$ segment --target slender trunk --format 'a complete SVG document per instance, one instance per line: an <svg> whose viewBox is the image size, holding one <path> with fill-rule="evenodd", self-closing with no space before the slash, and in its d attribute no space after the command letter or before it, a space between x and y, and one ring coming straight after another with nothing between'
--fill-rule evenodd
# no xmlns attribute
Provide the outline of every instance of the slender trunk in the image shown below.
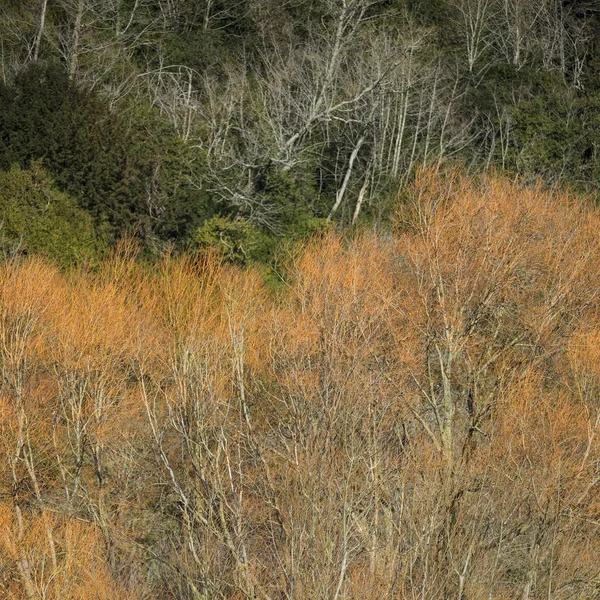
<svg viewBox="0 0 600 600"><path fill-rule="evenodd" d="M18 550L17 568L25 589L25 592L28 600L32 600L36 597L35 586L31 573L29 562L21 548L21 543L24 537L23 519L20 507L16 506L15 508L17 520L18 534L17 538Z"/></svg>
<svg viewBox="0 0 600 600"><path fill-rule="evenodd" d="M362 186L358 195L357 201L353 215L352 220L352 226L356 223L358 217L368 189L370 181L371 175L372 162L370 162L366 172L364 181Z"/></svg>
<svg viewBox="0 0 600 600"><path fill-rule="evenodd" d="M208 0L205 12L203 23L203 28L206 32L209 28L211 13L213 6L213 0Z"/></svg>
<svg viewBox="0 0 600 600"><path fill-rule="evenodd" d="M70 78L74 79L76 76L78 68L78 59L79 53L80 37L85 0L79 0L77 6L71 46L68 59L68 71Z"/></svg>
<svg viewBox="0 0 600 600"><path fill-rule="evenodd" d="M33 61L37 63L39 56L39 51L41 43L42 38L44 33L46 13L47 7L47 0L40 0L40 16L38 32L34 41L33 56Z"/></svg>
<svg viewBox="0 0 600 600"><path fill-rule="evenodd" d="M336 195L336 200L327 218L327 221L331 221L335 212L337 211L342 201L353 170L353 166L359 152L365 140L364 134L358 141L351 154L345 176L341 186Z"/></svg>

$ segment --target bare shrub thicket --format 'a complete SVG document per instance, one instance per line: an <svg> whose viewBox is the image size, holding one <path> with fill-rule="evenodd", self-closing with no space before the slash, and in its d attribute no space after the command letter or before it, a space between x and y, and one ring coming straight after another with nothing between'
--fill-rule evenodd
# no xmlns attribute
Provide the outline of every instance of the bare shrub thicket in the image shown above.
<svg viewBox="0 0 600 600"><path fill-rule="evenodd" d="M167 258L151 269L140 264L125 245L98 270L62 273L34 258L0 268L0 486L0 597L43 599L83 598L290 599L593 599L600 595L600 303L600 216L573 198L490 177L470 181L457 174L423 172L399 211L393 236L360 235L348 243L333 235L310 242L289 264L284 286L268 289L257 272L225 266L214 256Z"/></svg>

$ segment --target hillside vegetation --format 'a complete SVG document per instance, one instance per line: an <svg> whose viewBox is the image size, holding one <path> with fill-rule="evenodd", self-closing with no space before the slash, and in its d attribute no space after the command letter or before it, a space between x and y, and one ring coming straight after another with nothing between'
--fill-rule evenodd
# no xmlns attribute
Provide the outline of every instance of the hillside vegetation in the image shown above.
<svg viewBox="0 0 600 600"><path fill-rule="evenodd" d="M350 242L328 232L282 259L282 285L266 287L258 270L236 268L210 252L192 257L165 256L153 269L136 260L132 247L123 245L97 268L63 271L33 256L0 266L0 596L9 599L295 599L594 599L600 595L600 212L572 197L492 177L477 178L422 171L396 216L393 235L357 234Z"/></svg>

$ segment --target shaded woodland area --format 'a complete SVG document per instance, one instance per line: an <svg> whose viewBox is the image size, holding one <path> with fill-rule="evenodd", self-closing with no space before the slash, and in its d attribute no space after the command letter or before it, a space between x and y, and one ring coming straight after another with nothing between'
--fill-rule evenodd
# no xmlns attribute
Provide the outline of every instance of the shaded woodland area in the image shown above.
<svg viewBox="0 0 600 600"><path fill-rule="evenodd" d="M344 228L359 221L385 228L395 196L413 179L416 167L459 161L472 173L495 167L531 182L540 177L548 184L565 184L594 195L599 191L598 148L600 127L600 14L593 0L4 0L0 1L0 165L4 185L0 187L1 241L6 256L36 252L68 265L98 260L123 236L137 236L147 256L155 258L169 251L218 246L232 262L271 263L280 244L328 229L332 222ZM92 220L92 237L67 231L65 214L77 208L83 221ZM50 243L38 232L50 223L63 230L62 244ZM36 179L37 198L31 194L30 178ZM44 214L48 196L55 210ZM32 201L14 203L15 194Z"/></svg>
<svg viewBox="0 0 600 600"><path fill-rule="evenodd" d="M600 596L600 321L600 212L577 198L492 177L472 178L422 171L395 217L393 235L358 234L349 242L330 232L282 259L280 288L267 287L259 270L232 265L214 253L164 257L153 269L136 259L132 246L122 246L97 268L63 271L33 256L0 267L0 454L0 596L9 599L357 599L594 599Z"/></svg>

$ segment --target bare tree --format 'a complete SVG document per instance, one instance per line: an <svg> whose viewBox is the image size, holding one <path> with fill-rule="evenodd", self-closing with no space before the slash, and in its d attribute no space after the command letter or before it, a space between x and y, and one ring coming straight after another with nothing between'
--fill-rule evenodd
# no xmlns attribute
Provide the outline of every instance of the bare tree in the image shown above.
<svg viewBox="0 0 600 600"><path fill-rule="evenodd" d="M39 52L42 39L44 35L45 27L46 16L47 6L47 0L38 0L40 10L38 31L37 32L32 51L33 50L32 59L36 63L39 57Z"/></svg>

